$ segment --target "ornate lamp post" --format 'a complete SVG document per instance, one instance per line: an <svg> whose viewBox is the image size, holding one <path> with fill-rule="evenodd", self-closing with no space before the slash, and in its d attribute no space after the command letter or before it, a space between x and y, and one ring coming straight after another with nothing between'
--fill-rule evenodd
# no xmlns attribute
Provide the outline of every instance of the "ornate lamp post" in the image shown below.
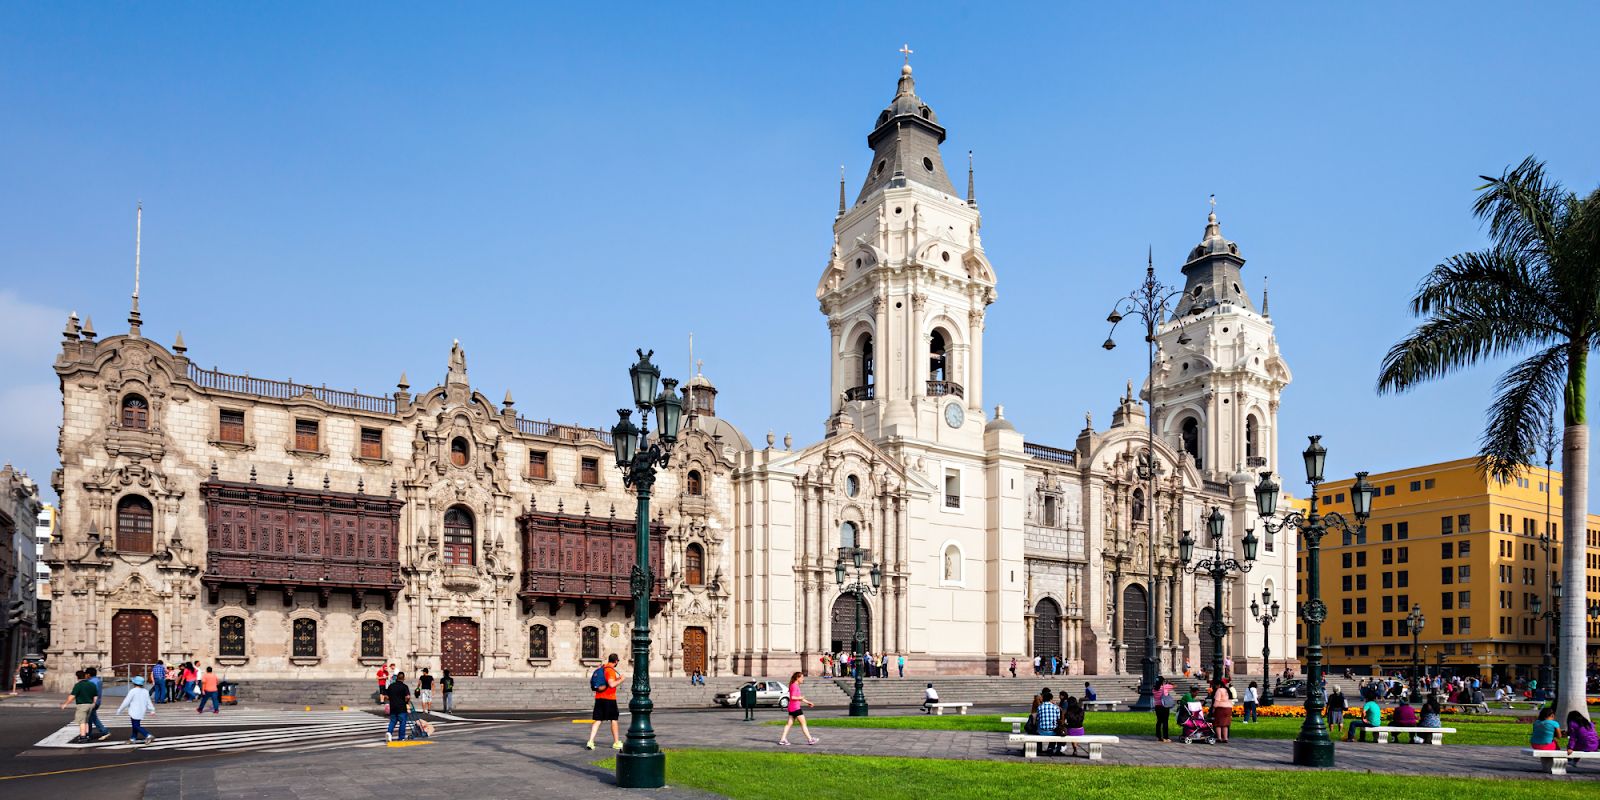
<svg viewBox="0 0 1600 800"><path fill-rule="evenodd" d="M1224 558L1221 549L1224 521L1224 515L1214 506L1206 521L1214 549L1214 555L1190 567L1195 542L1188 531L1184 531L1179 543L1181 561L1186 571L1192 574L1199 572L1209 573L1214 587L1214 619L1209 632L1214 639L1214 648L1211 685L1213 689L1222 682L1224 667L1223 642L1230 628L1222 619L1222 584L1230 572L1247 573L1253 566L1259 541L1251 529L1247 529L1243 542L1245 561L1242 563L1232 558Z"/></svg>
<svg viewBox="0 0 1600 800"><path fill-rule="evenodd" d="M881 582L881 571L878 564L873 564L869 572L870 585L862 581L864 550L856 546L850 550L855 580L846 586L847 567L843 559L837 560L835 570L836 583L841 586L841 592L854 594L856 602L853 636L854 694L849 705L849 716L869 716L869 707L864 695L861 663L864 653L865 636L861 626L863 613L864 597L876 594Z"/></svg>
<svg viewBox="0 0 1600 800"><path fill-rule="evenodd" d="M1561 616L1560 604L1563 592L1562 585L1558 579L1550 588L1552 597L1550 610L1542 612L1543 604L1540 597L1536 595L1531 600L1531 609L1535 619L1546 621L1546 639L1541 670L1541 679L1549 678L1548 682L1541 682L1548 696L1552 696L1559 681L1558 667L1552 665L1553 650L1549 638L1549 631L1552 626L1559 628Z"/></svg>
<svg viewBox="0 0 1600 800"><path fill-rule="evenodd" d="M1157 644L1156 597L1156 516L1157 478L1162 472L1156 464L1154 453L1154 412L1152 391L1147 418L1147 452L1142 457L1137 476L1149 483L1146 510L1149 536L1145 642L1138 699L1129 708L1134 711L1154 711L1154 692L1160 684L1160 665L1156 656ZM1156 330L1167 320L1174 300L1185 295L1184 290L1176 290L1159 282L1153 276L1153 258L1148 262L1146 280L1129 295L1117 301L1107 319L1112 325L1112 334L1124 317L1124 311L1139 318L1146 328L1147 356L1150 388L1154 385L1156 342ZM1177 344L1188 345L1192 341L1180 328ZM1116 346L1110 334L1102 346L1109 351Z"/></svg>
<svg viewBox="0 0 1600 800"><path fill-rule="evenodd" d="M1263 650L1263 660L1265 697L1260 701L1260 705L1273 705L1273 683L1270 664L1270 626L1280 615L1280 606L1272 597L1271 590L1268 586L1262 590L1261 602L1268 606L1265 610L1252 599L1250 609L1251 613L1263 626L1264 631Z"/></svg>
<svg viewBox="0 0 1600 800"><path fill-rule="evenodd" d="M1364 539L1366 521L1370 515L1375 488L1367 482L1365 472L1356 472L1357 480L1351 489L1352 507L1358 525L1353 528L1338 511L1325 516L1319 513L1317 487L1322 482L1327 450L1320 445L1320 436L1310 436L1310 446L1303 452L1308 484L1312 487L1309 513L1289 512L1279 524L1272 521L1277 512L1279 487L1266 472L1255 490L1259 515L1266 530L1275 533L1288 529L1292 529L1307 546L1308 598L1299 615L1308 625L1306 719L1294 744L1293 763L1300 766L1328 767L1334 764L1334 745L1328 734L1324 715L1325 691L1323 676L1321 623L1327 618L1327 607L1320 598L1320 540L1332 529L1354 533L1358 540Z"/></svg>
<svg viewBox="0 0 1600 800"><path fill-rule="evenodd" d="M665 758L657 743L651 723L652 702L649 675L650 621L650 597L655 581L649 557L649 499L658 468L668 467L681 422L682 404L675 391L677 380L662 380L663 390L655 394L661 370L649 361L651 354L638 350L640 361L629 369L635 406L640 413L640 427L633 426L630 409L618 409L620 420L612 429L616 466L623 472L625 484L637 490L635 561L631 571L630 582L635 617L632 636L633 664L632 698L629 703L631 722L623 748L616 758L617 786L624 788L660 788L664 786ZM648 413L653 407L659 424L657 440L641 450L640 442L648 442Z"/></svg>
<svg viewBox="0 0 1600 800"><path fill-rule="evenodd" d="M1425 618L1419 604L1414 604L1413 608L1406 618L1413 639L1412 654L1411 685L1411 695L1414 699L1420 690L1418 682L1420 678L1419 666L1420 662L1419 636L1425 625Z"/></svg>

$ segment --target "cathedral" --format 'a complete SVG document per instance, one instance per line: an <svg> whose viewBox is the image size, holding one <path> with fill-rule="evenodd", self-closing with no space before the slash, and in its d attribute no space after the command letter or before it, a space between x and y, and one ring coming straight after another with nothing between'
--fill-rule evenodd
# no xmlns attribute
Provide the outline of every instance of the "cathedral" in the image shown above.
<svg viewBox="0 0 1600 800"><path fill-rule="evenodd" d="M1159 331L1151 382L1120 394L1105 430L1087 419L1075 442L1034 444L983 399L985 309L997 300L998 271L986 256L970 166L965 197L953 185L939 151L947 133L903 66L896 93L867 136L873 159L853 204L841 184L831 248L815 293L829 328L831 400L822 441L753 443L717 414L717 388L700 374L684 384L685 424L671 464L654 486L649 608L658 674L771 675L818 671L822 653L849 649L858 628L871 651L904 655L908 674L1001 674L1013 659L1058 656L1071 674L1138 674L1154 609L1156 656L1167 674L1210 661L1213 620L1233 626L1223 645L1239 671L1260 672L1264 633L1246 609L1265 589L1288 605L1296 546L1266 533L1253 571L1230 578L1217 609L1208 577L1184 572L1176 542L1187 529L1209 550L1202 517L1217 508L1225 517L1225 554L1256 524L1252 489L1261 472L1277 470L1277 405L1291 375L1278 352L1269 315L1241 288L1243 257L1212 216L1182 268L1188 293ZM69 318L56 364L63 400L59 469L51 477L62 504L59 533L46 558L52 569L51 675L63 692L73 667L131 670L158 660L221 665L231 678L363 678L382 662L488 678L579 676L630 645L635 497L616 469L608 430L532 420L472 387L462 344L452 345L441 383L413 395L405 374L386 397L205 369L190 359L181 334L166 348L142 335L136 295L127 333L98 339L91 321ZM1279 623L1269 641L1276 670L1294 659L1292 623ZM1155 483L1137 475L1154 442ZM850 588L872 568L877 586Z"/></svg>

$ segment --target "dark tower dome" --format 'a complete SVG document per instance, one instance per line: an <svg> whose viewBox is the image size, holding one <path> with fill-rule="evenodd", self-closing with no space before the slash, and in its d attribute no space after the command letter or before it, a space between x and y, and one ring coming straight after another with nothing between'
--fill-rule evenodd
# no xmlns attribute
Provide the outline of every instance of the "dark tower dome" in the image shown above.
<svg viewBox="0 0 1600 800"><path fill-rule="evenodd" d="M903 186L909 181L955 197L956 191L945 171L939 149L946 136L945 129L939 125L937 114L915 94L911 68L907 65L902 67L896 96L878 117L875 128L868 137L868 144L875 152L857 203L883 188Z"/></svg>
<svg viewBox="0 0 1600 800"><path fill-rule="evenodd" d="M1214 212L1209 215L1203 239L1188 255L1188 261L1181 269L1187 279L1186 293L1174 312L1180 316L1190 313L1192 308L1203 310L1225 303L1253 311L1254 307L1243 286L1241 269L1245 261L1236 244L1223 238L1220 233L1220 226ZM1199 298L1195 298L1195 291L1199 290Z"/></svg>

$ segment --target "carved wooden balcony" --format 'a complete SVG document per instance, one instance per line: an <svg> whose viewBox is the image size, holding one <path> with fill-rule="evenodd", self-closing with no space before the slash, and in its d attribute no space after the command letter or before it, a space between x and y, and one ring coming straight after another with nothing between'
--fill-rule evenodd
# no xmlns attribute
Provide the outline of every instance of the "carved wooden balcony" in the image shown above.
<svg viewBox="0 0 1600 800"><path fill-rule="evenodd" d="M531 613L535 603L547 602L552 616L568 602L575 604L581 616L591 604L598 604L605 614L620 603L633 613L631 575L636 559L635 520L629 519L532 511L517 517L523 545L523 565L520 591L524 613ZM650 594L650 615L657 614L669 598L662 562L666 526L652 523L650 535L650 568L654 579Z"/></svg>
<svg viewBox="0 0 1600 800"><path fill-rule="evenodd" d="M214 604L223 585L244 586L249 604L254 604L260 586L282 589L287 605L297 590L316 592L323 607L334 590L351 592L354 606L360 608L367 592L382 593L391 609L401 587L398 538L399 514L405 502L397 498L245 483L210 481L200 485L207 512L207 560L202 579Z"/></svg>

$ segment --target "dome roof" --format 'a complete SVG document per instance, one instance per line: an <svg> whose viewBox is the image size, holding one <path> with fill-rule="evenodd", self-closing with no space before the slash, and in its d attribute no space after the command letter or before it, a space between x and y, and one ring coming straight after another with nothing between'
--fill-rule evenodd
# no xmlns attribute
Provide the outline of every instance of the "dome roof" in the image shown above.
<svg viewBox="0 0 1600 800"><path fill-rule="evenodd" d="M702 375L696 375L685 384L685 388L705 388L712 391L716 391L715 385Z"/></svg>
<svg viewBox="0 0 1600 800"><path fill-rule="evenodd" d="M1188 260L1193 261L1211 255L1224 254L1239 255L1239 250L1236 244L1222 237L1215 213L1208 214L1208 221L1203 239L1191 252Z"/></svg>
<svg viewBox="0 0 1600 800"><path fill-rule="evenodd" d="M694 424L697 429L709 435L718 436L724 445L731 446L737 451L741 452L753 449L749 441L735 426L723 419L716 417L699 415L692 418Z"/></svg>
<svg viewBox="0 0 1600 800"><path fill-rule="evenodd" d="M1015 432L1015 427L1007 420L1003 416L1003 407L998 404L995 408L995 418L984 427L985 432L994 431L1010 431Z"/></svg>

